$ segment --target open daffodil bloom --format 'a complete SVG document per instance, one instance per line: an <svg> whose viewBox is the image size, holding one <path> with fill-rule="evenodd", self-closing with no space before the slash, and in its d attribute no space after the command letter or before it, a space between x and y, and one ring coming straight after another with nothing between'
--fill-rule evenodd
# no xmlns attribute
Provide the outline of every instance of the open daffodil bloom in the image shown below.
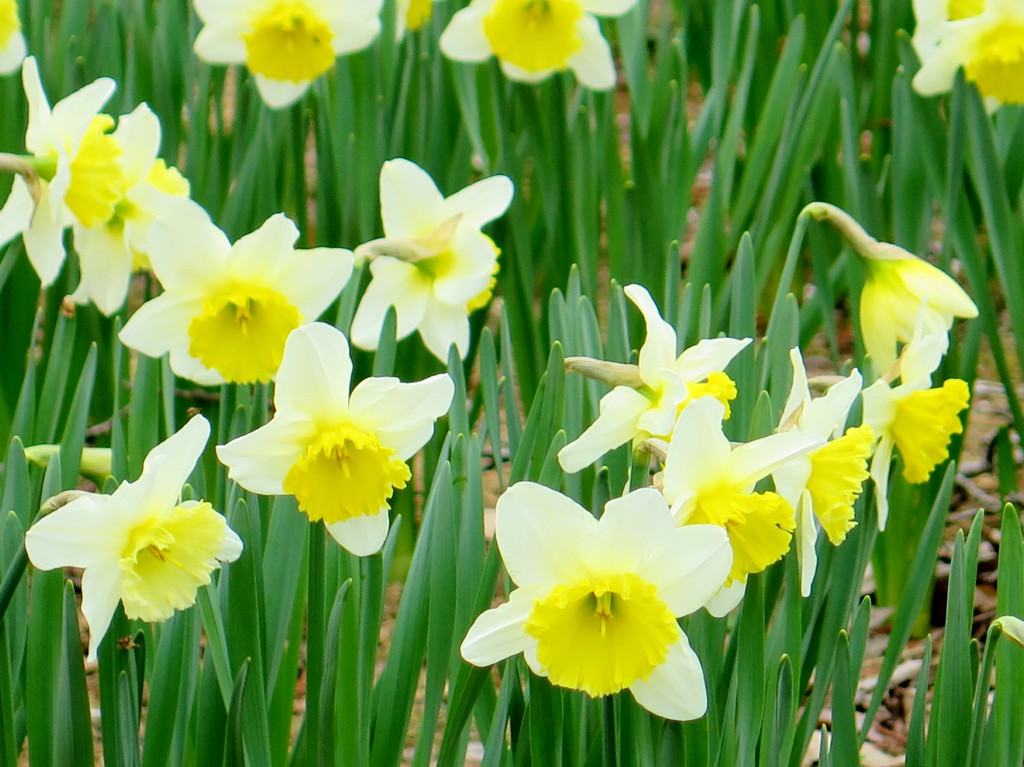
<svg viewBox="0 0 1024 767"><path fill-rule="evenodd" d="M750 343L750 339L734 339L728 338L705 340L677 355L676 330L663 319L647 290L639 285L628 285L624 292L640 310L646 322L647 335L639 353L638 366L610 366L608 376L602 376L600 362L582 363L583 358L571 358L566 364L592 377L598 377L616 385L600 402L598 419L576 439L564 447L557 455L562 468L568 472L576 472L593 462L606 452L630 441L637 445L653 437L669 439L678 416L690 403L706 397L719 401L727 415L729 403L736 395L735 383L722 371L736 355Z"/></svg>
<svg viewBox="0 0 1024 767"><path fill-rule="evenodd" d="M316 319L335 299L352 273L352 252L343 249L319 248L304 251L293 249L299 234L294 224L281 213L271 217L260 229L231 244L197 204L175 200L152 225L150 258L153 270L166 292L142 306L121 331L120 338L127 345L153 357L169 352L173 372L203 385L268 381L275 377L289 332L302 324Z"/></svg>
<svg viewBox="0 0 1024 767"><path fill-rule="evenodd" d="M153 449L145 459L142 475L134 482L123 482L111 496L89 494L72 501L39 521L26 533L26 548L33 566L45 570L68 566L85 568L82 580L82 608L90 629L89 657L93 660L119 600L128 618L152 622L163 621L194 603L198 588L211 583L211 574L223 562L235 561L242 551L242 542L209 503L193 501L178 502L182 489L207 443L211 427L204 417L196 416L174 435Z"/></svg>
<svg viewBox="0 0 1024 767"><path fill-rule="evenodd" d="M262 99L273 108L283 108L295 102L305 93L311 82L333 68L337 56L363 49L379 35L382 0L195 0L196 11L205 25L196 39L195 51L205 61L223 64L244 64L254 77Z"/></svg>
<svg viewBox="0 0 1024 767"><path fill-rule="evenodd" d="M506 212L515 190L507 176L489 177L445 198L427 173L415 163L399 158L384 163L380 176L381 214L385 236L356 248L356 258L371 258L370 270L373 277L357 309L351 327L352 341L357 347L376 350L387 309L395 307L399 340L417 330L429 351L445 363L452 344L463 358L469 351L469 314L489 303L495 283L499 251L492 239L480 231L484 225Z"/></svg>
<svg viewBox="0 0 1024 767"><path fill-rule="evenodd" d="M791 390L779 424L779 432L802 432L829 441L812 452L797 456L776 469L772 475L777 491L796 511L798 547L801 569L801 587L803 596L809 596L817 562L815 547L819 524L833 545L839 545L855 525L853 505L859 495L868 476L867 465L873 442L873 433L869 427L859 426L843 431L850 408L861 391L862 379L856 370L829 388L824 396L812 400L802 357L797 347L790 352L793 375Z"/></svg>
<svg viewBox="0 0 1024 767"><path fill-rule="evenodd" d="M775 434L734 448L722 431L723 405L713 398L705 397L695 401L682 412L672 434L662 477L662 488L678 524L712 524L725 528L733 551L733 563L722 593L710 601L708 608L714 615L723 615L734 607L742 596L747 575L761 571L782 557L789 549L796 524L794 508L776 492L754 492L756 483L790 461L813 452L825 444L823 437L798 431Z"/></svg>
<svg viewBox="0 0 1024 767"><path fill-rule="evenodd" d="M320 322L297 328L288 338L275 390L275 414L270 423L217 449L218 457L229 468L229 476L249 491L266 495L292 494L311 521L323 521L331 535L350 552L363 556L379 551L387 534L389 502L395 489L403 488L412 476L407 462L432 435L435 421L448 410L455 390L450 378L444 373L416 383L402 383L394 378L368 378L350 391L351 363L347 340L340 330Z"/></svg>
<svg viewBox="0 0 1024 767"><path fill-rule="evenodd" d="M479 62L495 55L508 78L527 82L538 82L559 71L570 69L584 86L599 90L611 89L615 83L615 71L610 48L602 35L595 15L620 16L632 8L637 0L474 0L469 6L457 12L441 37L441 50L449 57L458 61Z"/></svg>
<svg viewBox="0 0 1024 767"><path fill-rule="evenodd" d="M513 486L498 499L495 535L506 569L517 587L507 602L478 616L461 646L462 657L481 667L522 652L532 671L558 686L582 691L595 698L629 689L638 703L657 715L676 720L691 720L704 714L707 699L701 665L675 619L696 611L719 589L730 568L731 556L726 536L720 528L709 526L676 527L664 499L654 489L641 489L608 503L600 521L569 498L541 485L525 482Z"/></svg>
<svg viewBox="0 0 1024 767"><path fill-rule="evenodd" d="M888 514L888 481L893 450L898 447L904 463L903 477L910 483L925 483L937 465L948 458L951 437L962 432L960 413L969 406L970 391L966 382L960 379L947 379L941 387L931 388L931 378L946 350L947 340L944 333L926 333L920 325L914 339L904 349L899 362L900 385L893 387L886 379L880 379L864 390L864 423L872 428L878 441L870 467L870 474L875 484L879 528L884 531Z"/></svg>

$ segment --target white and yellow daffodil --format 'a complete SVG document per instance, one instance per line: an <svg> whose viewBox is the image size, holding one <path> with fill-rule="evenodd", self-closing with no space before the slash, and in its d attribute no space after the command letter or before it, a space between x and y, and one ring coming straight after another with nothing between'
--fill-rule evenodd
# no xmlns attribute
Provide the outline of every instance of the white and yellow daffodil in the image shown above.
<svg viewBox="0 0 1024 767"><path fill-rule="evenodd" d="M985 0L912 0L915 16L915 27L912 42L919 57L922 61L932 54L934 49L942 39L946 25L951 21L957 21L978 15L984 10Z"/></svg>
<svg viewBox="0 0 1024 767"><path fill-rule="evenodd" d="M451 59L467 62L482 62L493 56L497 57L504 73L511 79L527 82L539 82L560 71L571 69L582 85L597 90L607 90L615 87L616 75L611 49L601 32L597 16L621 16L636 4L636 0L473 0L469 6L457 12L443 33L440 42L442 52Z"/></svg>
<svg viewBox="0 0 1024 767"><path fill-rule="evenodd" d="M379 34L382 0L195 0L196 10L204 25L195 42L195 51L200 58L213 64L244 64L253 76L260 94L266 104L272 108L284 108L294 103L308 90L310 83L333 68L337 57L367 48Z"/></svg>
<svg viewBox="0 0 1024 767"><path fill-rule="evenodd" d="M78 220L73 225L75 248L79 255L81 278L73 297L79 304L92 300L103 314L109 315L121 308L125 301L133 269L148 267L148 230L167 197L188 197L189 184L174 167L169 167L157 156L161 138L161 130L158 118L146 104L142 104L131 113L121 117L111 138L116 142L119 150L117 157L119 198L107 219Z"/></svg>
<svg viewBox="0 0 1024 767"><path fill-rule="evenodd" d="M19 68L25 58L27 50L25 40L21 30L21 24L18 14L18 8L16 0L0 0L0 75L12 73Z"/></svg>
<svg viewBox="0 0 1024 767"><path fill-rule="evenodd" d="M370 258L372 279L356 311L351 328L352 342L359 348L376 350L387 309L394 306L397 316L397 338L404 338L417 330L428 350L445 363L452 343L463 358L469 350L469 315L489 302L494 288L500 250L480 228L505 213L515 192L511 180L504 176L488 177L445 198L430 177L421 167L403 158L385 162L380 173L380 197L384 237L356 248L356 258Z"/></svg>
<svg viewBox="0 0 1024 767"><path fill-rule="evenodd" d="M209 422L198 415L167 440L154 448L145 459L142 474L135 482L123 482L111 495L85 494L37 521L26 534L25 545L31 563L41 571L64 567L82 567L82 609L90 629L89 658L93 661L119 600L128 618L151 622L165 621L176 611L192 606L199 588L211 583L211 573L223 563L237 560L244 544L228 526L224 517L204 501L179 501L182 489L204 449L210 433Z"/></svg>
<svg viewBox="0 0 1024 767"><path fill-rule="evenodd" d="M822 397L812 399L800 349L794 347L790 353L793 375L791 390L779 424L778 432L801 432L829 441L812 452L796 456L773 471L772 476L777 492L796 510L798 552L801 568L801 587L803 596L809 596L817 562L816 547L819 524L832 544L838 546L855 525L853 504L862 491L864 481L868 478L867 463L873 443L873 431L866 425L844 429L851 406L861 392L862 378L857 370L831 386Z"/></svg>
<svg viewBox="0 0 1024 767"><path fill-rule="evenodd" d="M936 24L928 19L917 46L923 64L913 81L914 88L923 95L933 95L948 92L952 87L957 71L963 67L966 79L976 84L990 111L1002 104L1024 104L1024 5L1018 0L954 0L945 8L949 20Z"/></svg>
<svg viewBox="0 0 1024 767"><path fill-rule="evenodd" d="M889 380L882 378L863 391L863 423L871 428L878 442L870 465L870 474L875 484L879 530L885 530L888 514L888 483L893 449L898 447L904 463L903 477L910 483L921 483L926 481L936 466L947 458L951 436L963 432L959 413L969 406L970 392L967 383L960 379L946 379L941 387L931 388L931 376L938 367L949 343L945 333L928 333L922 322L912 341L904 348L899 361L898 373L901 383L893 388Z"/></svg>
<svg viewBox="0 0 1024 767"><path fill-rule="evenodd" d="M662 318L648 291L642 285L626 285L625 293L644 315L647 332L636 366L615 366L610 376L602 376L598 364L587 364L586 358L568 358L567 366L592 377L602 378L616 385L600 401L598 418L577 439L563 447L558 454L558 459L565 472L576 472L597 460L604 453L630 441L636 446L653 437L668 440L679 414L691 401L709 396L722 402L727 416L729 403L737 394L735 383L722 371L735 356L750 343L750 339L706 339L677 355L677 337L674 328Z"/></svg>
<svg viewBox="0 0 1024 767"><path fill-rule="evenodd" d="M722 431L724 405L712 397L701 397L683 410L672 434L661 479L662 489L678 525L718 525L726 530L733 553L732 566L721 592L709 601L708 611L719 617L730 611L742 597L748 575L762 571L783 557L789 549L796 522L794 508L777 492L753 492L757 483L783 466L824 446L826 440L816 434L797 431L776 434L733 447Z"/></svg>
<svg viewBox="0 0 1024 767"><path fill-rule="evenodd" d="M367 378L350 391L351 363L348 344L342 331L320 322L293 330L287 341L274 393L275 415L267 425L217 448L218 458L229 468L229 477L250 491L265 495L293 495L312 522L323 520L329 532L346 550L363 557L380 550L389 528L389 502L395 488L404 488L411 477L407 461L431 438L436 420L447 412L455 390L452 381L445 373L414 383L403 383L395 378Z"/></svg>
<svg viewBox="0 0 1024 767"><path fill-rule="evenodd" d="M119 337L128 346L155 358L169 352L171 368L176 374L202 385L271 381L278 369L289 333L301 325L315 320L336 298L352 274L352 254L349 250L330 248L294 249L299 233L293 222L281 213L271 217L259 229L231 244L200 207L189 200L175 199L168 202L150 228L150 263L165 292L141 306L124 327Z"/></svg>
<svg viewBox="0 0 1024 767"><path fill-rule="evenodd" d="M871 358L876 371L884 374L896 361L898 343L909 343L919 322L923 322L924 332L947 334L955 318L975 318L978 313L977 306L955 280L943 271L896 245L875 240L845 211L826 203L814 202L805 208L816 220L829 222L840 232L860 258L865 271L865 281L860 299L859 315L864 346Z"/></svg>
<svg viewBox="0 0 1024 767"><path fill-rule="evenodd" d="M121 196L120 146L109 132L113 126L112 118L99 112L115 90L114 81L101 78L59 101L52 109L43 90L35 57L28 57L22 66L22 78L28 104L28 125L25 142L29 156L3 156L2 168L17 172L10 195L0 213L0 246L21 234L27 254L44 287L54 282L65 260L64 231L76 222L88 225L108 219Z"/></svg>
<svg viewBox="0 0 1024 767"><path fill-rule="evenodd" d="M483 667L522 652L531 670L557 686L582 691L595 698L628 689L639 704L656 715L675 720L692 720L705 713L707 697L701 664L676 619L699 610L719 588L730 570L732 556L722 528L703 524L681 529L676 525L663 498L653 488L641 489L608 503L600 520L566 496L541 485L525 482L510 487L497 501L495 537L509 576L516 585L507 602L478 616L460 647L464 660Z"/></svg>

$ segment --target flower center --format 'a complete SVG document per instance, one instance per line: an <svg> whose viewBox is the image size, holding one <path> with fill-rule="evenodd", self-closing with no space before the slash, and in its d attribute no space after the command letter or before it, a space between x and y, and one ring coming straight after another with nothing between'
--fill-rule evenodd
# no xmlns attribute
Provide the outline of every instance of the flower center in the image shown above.
<svg viewBox="0 0 1024 767"><path fill-rule="evenodd" d="M302 318L297 308L278 292L268 288L240 286L205 299L202 313L191 321L188 330L190 339L189 354L199 360L207 367L217 371L229 382L244 383L269 380L276 374L282 358L286 339L290 332L301 324Z"/></svg>
<svg viewBox="0 0 1024 767"><path fill-rule="evenodd" d="M984 97L992 97L1003 103L1024 103L1024 24L1017 21L1005 20L993 25L980 37L976 45L975 54L965 65L967 79L975 83Z"/></svg>
<svg viewBox="0 0 1024 767"><path fill-rule="evenodd" d="M687 383L688 397L677 406L677 417L689 403L698 398L706 396L710 396L721 402L725 409L724 418L728 419L731 414L730 402L737 397L738 391L735 383L725 372L713 372L707 376L706 381L701 383Z"/></svg>
<svg viewBox="0 0 1024 767"><path fill-rule="evenodd" d="M921 483L926 481L935 467L948 457L948 448L952 435L962 433L962 426L958 414L968 406L970 394L966 382L959 379L950 379L945 381L942 387L913 392L896 403L896 413L891 428L892 436L904 460L903 476L909 483Z"/></svg>
<svg viewBox="0 0 1024 767"><path fill-rule="evenodd" d="M742 493L729 486L719 486L701 494L694 511L687 520L686 524L714 524L726 529L733 552L733 566L725 585L729 585L734 581L746 582L747 574L760 572L779 559L789 550L795 523L795 511L783 498L774 492Z"/></svg>
<svg viewBox="0 0 1024 767"><path fill-rule="evenodd" d="M583 16L582 6L578 0L498 0L483 21L484 33L494 53L499 59L528 72L565 69L569 59L582 48L582 42L576 26Z"/></svg>
<svg viewBox="0 0 1024 767"><path fill-rule="evenodd" d="M984 10L984 0L949 0L948 5L948 16L951 21L954 21L972 17L981 14Z"/></svg>
<svg viewBox="0 0 1024 767"><path fill-rule="evenodd" d="M844 435L828 443L810 455L812 470L806 486L811 496L814 512L832 544L837 545L843 542L848 532L855 526L853 505L863 488L863 482L868 478L867 461L871 453L873 433L869 426L849 428Z"/></svg>
<svg viewBox="0 0 1024 767"><path fill-rule="evenodd" d="M314 79L331 68L335 60L335 53L332 45L333 35L327 22L303 2L278 2L254 21L252 31L242 36L247 49L246 64L251 72L275 80L306 82Z"/></svg>
<svg viewBox="0 0 1024 767"><path fill-rule="evenodd" d="M467 312L471 313L486 306L491 299L497 283L497 279L500 269L498 258L500 254L500 250L494 245L495 259L491 273L491 277L487 286L483 291L468 302L467 307Z"/></svg>
<svg viewBox="0 0 1024 767"><path fill-rule="evenodd" d="M5 46L12 36L20 30L21 26L17 12L17 3L13 0L0 0L0 47Z"/></svg>
<svg viewBox="0 0 1024 767"><path fill-rule="evenodd" d="M665 662L669 647L680 637L680 630L674 616L657 593L657 587L632 574L606 576L554 588L548 596L536 602L524 626L525 632L538 640L537 660L547 672L552 683L566 688L582 690L593 698L615 693L639 680L647 679L654 668Z"/></svg>
<svg viewBox="0 0 1024 767"><path fill-rule="evenodd" d="M285 492L295 496L300 509L308 515L311 521L323 520L331 524L363 516L375 515L387 509L395 488L404 488L412 475L406 463L397 457L393 449L382 446L375 435L347 424L332 430L320 433L289 470L283 482Z"/></svg>
<svg viewBox="0 0 1024 767"><path fill-rule="evenodd" d="M119 563L123 574L122 601L128 618L151 622L166 621L176 610L185 609L194 603L198 588L211 582L210 574L217 566L217 556L223 546L227 529L226 520L207 502L176 506L166 517L154 517L133 529Z"/></svg>
<svg viewBox="0 0 1024 767"><path fill-rule="evenodd" d="M114 126L113 118L102 113L93 119L85 133L76 155L70 164L70 184L64 201L80 223L87 227L93 227L106 221L114 215L116 206L123 196L125 183L119 160L122 150L115 138L107 132Z"/></svg>
<svg viewBox="0 0 1024 767"><path fill-rule="evenodd" d="M432 11L432 4L433 0L411 0L408 8L406 12L406 27L410 30L416 30L422 27L430 18Z"/></svg>

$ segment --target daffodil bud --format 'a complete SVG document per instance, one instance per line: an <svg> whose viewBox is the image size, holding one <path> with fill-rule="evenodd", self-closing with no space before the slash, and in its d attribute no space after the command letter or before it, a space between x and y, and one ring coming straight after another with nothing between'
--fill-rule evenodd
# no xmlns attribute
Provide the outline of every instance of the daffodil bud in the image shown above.
<svg viewBox="0 0 1024 767"><path fill-rule="evenodd" d="M1003 634L1022 647L1024 647L1024 621L1014 616L1002 616L993 621L993 627L997 627L1001 630Z"/></svg>
<svg viewBox="0 0 1024 767"><path fill-rule="evenodd" d="M100 482L112 474L112 452L109 448L87 446L82 449L79 468L81 474ZM33 445L25 449L25 457L37 466L44 467L48 464L53 455L59 451L60 446L51 444Z"/></svg>
<svg viewBox="0 0 1024 767"><path fill-rule="evenodd" d="M814 202L804 210L816 220L828 222L840 232L861 259L866 278L860 300L860 315L864 346L873 360L876 370L885 371L896 361L898 343L909 343L920 321L925 333L948 332L955 317L972 318L978 315L977 307L963 289L949 275L899 246L879 241L869 235L862 226L844 211L828 203Z"/></svg>
<svg viewBox="0 0 1024 767"><path fill-rule="evenodd" d="M639 389L645 385L637 365L617 363L581 356L572 356L565 359L565 368L567 372L575 372L591 379L600 381L611 387L620 386L628 386L635 389Z"/></svg>

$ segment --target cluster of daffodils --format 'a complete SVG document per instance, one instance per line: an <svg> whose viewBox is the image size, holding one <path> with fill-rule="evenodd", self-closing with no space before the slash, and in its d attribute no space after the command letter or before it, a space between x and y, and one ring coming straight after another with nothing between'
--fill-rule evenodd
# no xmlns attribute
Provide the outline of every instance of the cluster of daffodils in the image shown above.
<svg viewBox="0 0 1024 767"><path fill-rule="evenodd" d="M966 79L977 86L990 111L1002 104L1024 104L1024 5L1018 0L915 0L914 6L917 24L912 42L923 65L913 81L915 89L926 96L948 92L952 87L957 71L963 68Z"/></svg>
<svg viewBox="0 0 1024 767"><path fill-rule="evenodd" d="M303 97L312 82L334 68L336 57L364 50L380 35L382 0L335 2L322 0L195 0L195 8L204 25L195 42L195 52L205 61L216 64L244 64L253 77L261 97L272 108L285 108ZM593 89L609 90L615 83L615 69L611 49L602 34L596 16L620 16L632 8L637 0L475 0L466 8L456 13L440 38L441 51L454 61L481 62L495 56L508 78L530 83L544 80L556 72L571 70L582 84ZM398 40L409 30L420 30L432 16L432 0L399 0L395 5L395 27Z"/></svg>
<svg viewBox="0 0 1024 767"><path fill-rule="evenodd" d="M495 537L514 588L506 602L479 615L461 646L463 658L481 667L521 653L530 669L553 684L599 697L628 689L638 703L657 715L681 721L702 716L708 699L701 664L676 620L701 608L720 618L740 604L749 576L763 571L794 549L799 564L801 593L808 597L814 582L820 532L836 547L858 523L855 505L870 476L876 488L879 527L884 529L888 512L887 489L895 448L902 458L905 481L923 483L947 456L951 437L961 431L961 413L970 401L967 383L953 378L934 388L931 379L947 348L952 315L969 316L977 310L950 278L922 261L892 247L870 266L862 301L866 312L887 312L890 328L865 323L865 341L876 360L893 356L885 374L866 388L859 370L832 380L822 395L814 398L799 348L791 350L792 385L773 434L747 443L731 443L722 429L738 390L725 369L751 339L712 338L677 354L677 336L642 285L628 285L624 292L644 316L646 337L634 366L570 357L565 366L613 387L600 401L598 419L557 454L563 470L575 473L623 443L654 456L661 466L650 488L636 490L608 503L599 519L556 491L529 483L515 484L498 500ZM812 211L820 218L849 224L853 219L826 205ZM907 313L916 314L909 337L903 337ZM862 422L849 423L860 399Z"/></svg>

